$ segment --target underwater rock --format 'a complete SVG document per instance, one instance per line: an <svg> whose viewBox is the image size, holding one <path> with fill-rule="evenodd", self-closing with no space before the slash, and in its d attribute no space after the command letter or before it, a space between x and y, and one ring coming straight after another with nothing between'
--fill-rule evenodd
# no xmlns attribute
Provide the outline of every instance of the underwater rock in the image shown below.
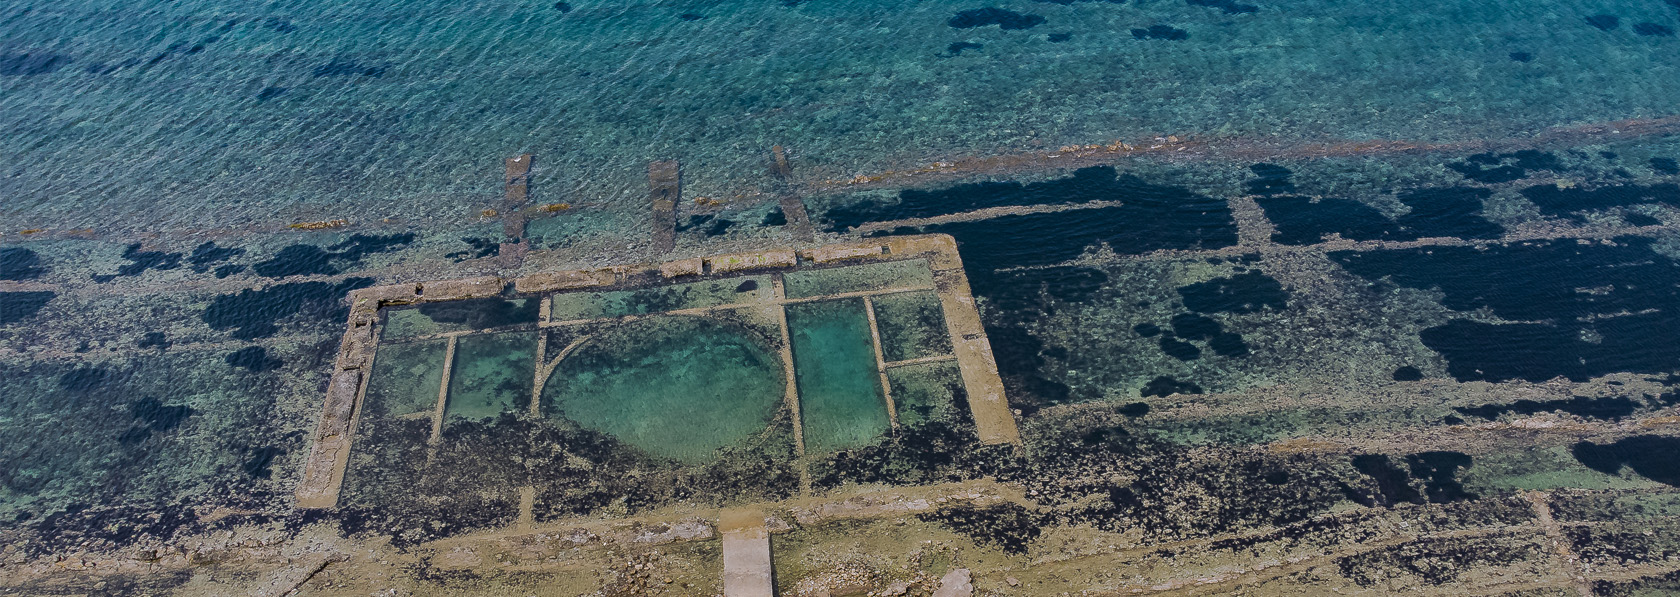
<svg viewBox="0 0 1680 597"><path fill-rule="evenodd" d="M1225 14L1235 14L1254 13L1258 11L1258 6L1238 3L1233 0L1186 0L1187 5L1198 6L1220 9Z"/></svg>
<svg viewBox="0 0 1680 597"><path fill-rule="evenodd" d="M713 237L725 234L728 229L736 223L736 222L722 218L717 218L713 220L712 224L705 232L706 237Z"/></svg>
<svg viewBox="0 0 1680 597"><path fill-rule="evenodd" d="M1670 27L1658 24L1646 22L1635 24L1633 30L1637 35L1644 36L1672 37L1676 34L1674 29Z"/></svg>
<svg viewBox="0 0 1680 597"><path fill-rule="evenodd" d="M33 53L10 53L0 54L0 76L31 76L47 74L54 72L74 61L70 56L50 53L35 52Z"/></svg>
<svg viewBox="0 0 1680 597"><path fill-rule="evenodd" d="M136 401L130 404L130 414L140 424L151 431L160 433L172 431L197 411L186 405L165 406L158 399L147 397Z"/></svg>
<svg viewBox="0 0 1680 597"><path fill-rule="evenodd" d="M1064 32L1062 33L1056 33L1048 34L1046 39L1050 43L1063 43L1071 40L1074 35L1070 32Z"/></svg>
<svg viewBox="0 0 1680 597"><path fill-rule="evenodd" d="M1590 441L1580 442L1571 447L1571 453L1582 465L1609 475L1618 475L1622 467L1629 467L1636 473L1651 480L1671 486L1680 486L1680 459L1675 458L1675 454L1680 454L1680 437L1649 435L1639 435L1622 439L1610 444L1596 444Z"/></svg>
<svg viewBox="0 0 1680 597"><path fill-rule="evenodd" d="M958 56L965 50L980 50L984 48L983 44L968 42L957 42L949 45L946 51L946 56Z"/></svg>
<svg viewBox="0 0 1680 597"><path fill-rule="evenodd" d="M772 208L760 221L760 226L783 226L787 225L787 221L786 216L780 206Z"/></svg>
<svg viewBox="0 0 1680 597"><path fill-rule="evenodd" d="M53 291L26 291L24 292L0 292L0 325L22 321L34 315L57 295Z"/></svg>
<svg viewBox="0 0 1680 597"><path fill-rule="evenodd" d="M1510 60L1517 62L1524 63L1531 62L1534 58L1533 54L1529 52L1520 52L1511 52L1508 56Z"/></svg>
<svg viewBox="0 0 1680 597"><path fill-rule="evenodd" d="M1287 305L1288 294L1278 281L1258 271L1250 271L1236 275L1183 286L1177 289L1187 309L1200 313L1226 312L1240 314L1252 313L1267 309L1284 310Z"/></svg>
<svg viewBox="0 0 1680 597"><path fill-rule="evenodd" d="M1196 384L1188 382L1180 382L1170 376L1158 376L1141 388L1141 396L1146 397L1156 396L1165 397L1175 394L1201 394L1203 390Z"/></svg>
<svg viewBox="0 0 1680 597"><path fill-rule="evenodd" d="M1046 22L1045 18L1039 15L1019 13L1013 11L991 7L987 7L959 12L947 21L948 26L961 29L997 25L1004 30L1020 30L1029 29Z"/></svg>
<svg viewBox="0 0 1680 597"><path fill-rule="evenodd" d="M1133 418L1141 417L1147 415L1150 410L1150 406L1146 403L1142 402L1128 403L1117 408L1115 412L1122 415ZM1199 387L1197 392L1187 392L1190 393L1199 393Z"/></svg>
<svg viewBox="0 0 1680 597"><path fill-rule="evenodd" d="M9 280L18 281L37 278L48 271L48 268L41 267L38 255L32 250L20 247L0 248L0 280Z"/></svg>
<svg viewBox="0 0 1680 597"><path fill-rule="evenodd" d="M1610 31L1616 29L1619 25L1619 19L1616 15L1600 14L1587 17L1585 19L1588 24L1603 31Z"/></svg>
<svg viewBox="0 0 1680 597"><path fill-rule="evenodd" d="M1522 399L1509 404L1488 404L1472 407L1455 407L1454 410L1463 414L1495 421L1502 413L1512 413L1525 416L1545 412L1559 411L1586 418L1616 421L1633 413L1637 406L1629 397L1621 396L1594 398L1574 396L1568 399L1561 399L1541 401Z"/></svg>
<svg viewBox="0 0 1680 597"><path fill-rule="evenodd" d="M1650 167L1655 171L1662 174L1673 175L1680 174L1680 162L1673 158L1658 157L1654 157L1649 160Z"/></svg>
<svg viewBox="0 0 1680 597"><path fill-rule="evenodd" d="M280 368L284 363L279 359L268 356L266 348L258 346L252 346L227 354L224 360L230 366L244 368L252 372L260 372L274 370Z"/></svg>
<svg viewBox="0 0 1680 597"><path fill-rule="evenodd" d="M158 251L141 251L141 243L133 243L128 246L121 256L131 262L119 267L117 273L112 275L106 275L96 274L91 276L93 280L99 283L105 283L122 276L136 276L149 269L170 270L179 268L183 257L182 253L169 253Z"/></svg>
<svg viewBox="0 0 1680 597"><path fill-rule="evenodd" d="M1396 381L1418 381L1423 379L1423 374L1418 368L1411 366L1403 366L1396 369L1392 374L1392 379Z"/></svg>
<svg viewBox="0 0 1680 597"><path fill-rule="evenodd" d="M689 22L700 20L705 18L705 16L697 13L680 13L677 18Z"/></svg>
<svg viewBox="0 0 1680 597"><path fill-rule="evenodd" d="M1184 30L1165 25L1154 25L1146 29L1138 28L1131 29L1130 32L1135 39L1142 40L1146 40L1150 39L1176 41L1188 39L1189 37L1188 33Z"/></svg>
<svg viewBox="0 0 1680 597"><path fill-rule="evenodd" d="M1267 163L1257 163L1249 166L1250 171L1257 177L1246 183L1248 193L1254 195L1271 195L1279 193L1294 192L1295 188L1291 181L1293 172L1287 168L1279 165Z"/></svg>
<svg viewBox="0 0 1680 597"><path fill-rule="evenodd" d="M278 320L300 314L331 319L342 319L347 313L347 308L339 304L348 291L373 286L373 278L349 278L337 284L322 282L304 282L281 284L260 290L246 289L237 293L217 296L201 316L202 320L214 330L231 330L234 338L248 340L271 335L279 331Z"/></svg>
<svg viewBox="0 0 1680 597"><path fill-rule="evenodd" d="M1154 337L1160 334L1162 330L1158 325L1150 323L1142 323L1134 326L1133 331L1144 337Z"/></svg>
<svg viewBox="0 0 1680 597"><path fill-rule="evenodd" d="M555 2L552 6L553 9L562 13L570 13L574 8L571 4L562 0Z"/></svg>

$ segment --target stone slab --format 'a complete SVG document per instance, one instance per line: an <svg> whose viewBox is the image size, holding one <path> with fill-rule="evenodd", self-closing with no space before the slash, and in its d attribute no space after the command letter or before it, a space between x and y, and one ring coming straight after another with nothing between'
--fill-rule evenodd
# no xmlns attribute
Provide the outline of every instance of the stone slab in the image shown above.
<svg viewBox="0 0 1680 597"><path fill-rule="evenodd" d="M498 296L505 288L506 284L502 278L493 276L475 278L426 282L419 285L419 297L427 302L445 301Z"/></svg>
<svg viewBox="0 0 1680 597"><path fill-rule="evenodd" d="M526 293L599 287L611 284L616 280L616 275L610 270L572 270L568 271L546 272L516 279L514 283L515 290L520 293Z"/></svg>
<svg viewBox="0 0 1680 597"><path fill-rule="evenodd" d="M724 273L748 270L792 267L797 265L797 255L793 249L780 249L776 250L715 256L707 259L712 273Z"/></svg>

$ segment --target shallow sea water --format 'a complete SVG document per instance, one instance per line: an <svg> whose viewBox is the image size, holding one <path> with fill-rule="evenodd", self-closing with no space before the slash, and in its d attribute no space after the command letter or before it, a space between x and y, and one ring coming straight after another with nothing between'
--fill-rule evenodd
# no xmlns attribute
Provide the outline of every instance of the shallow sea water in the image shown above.
<svg viewBox="0 0 1680 597"><path fill-rule="evenodd" d="M1206 592L1416 591L1427 594L1659 594L1679 590L1680 418L1680 4L1673 0L1357 3L1323 1L694 2L69 2L0 6L0 556L16 564L197 545L209 534L262 528L287 541L317 529L386 545L412 560L401 589L427 595L450 583L426 543L511 527L525 511L539 524L646 516L875 488L907 491L944 482L996 483L1020 499L944 505L903 519L812 524L778 534L777 579L785 593L861 575L873 590L967 565L988 594L1151 591L1212 578ZM779 404L781 365L751 332L713 330L652 347L596 339L577 345L598 369L560 375L532 407L531 360L541 337L549 358L581 337L518 328L539 319L536 298L416 308L389 314L339 510L300 512L292 501L347 312L345 292L372 285L651 261L646 165L662 158L683 164L674 259L798 243L775 199L786 192L804 200L820 243L922 231L954 235L1025 444L1012 452L978 445L956 366L941 360L887 371L897 422L888 419L858 299L790 307L806 453L796 454L794 415ZM771 275L555 300L547 316L582 320L773 298ZM886 362L951 352L932 293L875 297ZM96 579L135 593L238 594L235 581L192 580L198 560L140 580L86 574L56 585L26 566L0 571L0 584L38 594L90 593ZM922 262L894 262L851 277L786 276L788 297L932 284ZM520 239L507 236L502 160L533 153L531 218ZM584 589L536 572L486 581L488 589L633 594L615 575ZM664 569L694 594L715 592L717 554L700 548ZM436 408L445 342L414 336L509 327L459 340L442 424L417 414ZM366 576L333 578L364 595L389 588ZM787 147L792 177L772 173L771 145ZM699 382L711 391L674 395L659 386ZM532 252L521 257L499 243L524 239Z"/></svg>

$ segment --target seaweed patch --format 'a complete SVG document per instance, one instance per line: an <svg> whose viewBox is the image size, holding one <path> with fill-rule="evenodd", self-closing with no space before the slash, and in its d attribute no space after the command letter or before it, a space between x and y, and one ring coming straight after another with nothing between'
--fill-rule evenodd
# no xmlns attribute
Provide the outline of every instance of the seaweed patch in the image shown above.
<svg viewBox="0 0 1680 597"><path fill-rule="evenodd" d="M1158 376L1146 384L1141 390L1141 396L1146 397L1156 396L1165 397L1175 394L1200 394L1204 391L1196 384L1188 382L1181 382L1171 377L1165 376Z"/></svg>
<svg viewBox="0 0 1680 597"><path fill-rule="evenodd" d="M1189 39L1188 31L1165 25L1154 25L1147 28L1133 28L1130 32L1135 39L1142 40L1156 40L1179 41Z"/></svg>
<svg viewBox="0 0 1680 597"><path fill-rule="evenodd" d="M1249 166L1250 171L1257 177L1246 182L1247 193L1254 195L1270 195L1281 193L1295 192L1295 188L1291 180L1293 173L1290 169L1279 165L1267 163L1257 163Z"/></svg>
<svg viewBox="0 0 1680 597"><path fill-rule="evenodd" d="M1586 17L1585 20L1588 24L1602 31L1611 31L1619 27L1620 21L1619 17L1613 15L1603 14L1599 14Z"/></svg>
<svg viewBox="0 0 1680 597"><path fill-rule="evenodd" d="M259 372L275 370L281 367L283 363L280 359L269 356L265 348L260 346L252 346L227 354L224 360L229 366L243 368L252 372Z"/></svg>
<svg viewBox="0 0 1680 597"><path fill-rule="evenodd" d="M36 52L38 53L10 53L0 54L0 76L31 76L49 74L54 72L74 61L70 56L58 54Z"/></svg>
<svg viewBox="0 0 1680 597"><path fill-rule="evenodd" d="M1562 399L1539 401L1524 399L1508 404L1488 404L1472 407L1455 407L1455 410L1463 414L1490 420L1497 419L1502 413L1511 413L1525 416L1545 412L1563 412L1581 417L1615 421L1632 414L1638 405L1629 397L1619 396L1596 398L1574 396L1568 399Z"/></svg>
<svg viewBox="0 0 1680 597"><path fill-rule="evenodd" d="M330 246L325 249L312 245L296 244L285 247L270 259L252 265L252 270L261 276L275 278L297 275L335 275L342 272L334 261L342 261L351 264L359 262L365 255L393 251L396 247L413 242L415 238L413 232L389 235L353 235L344 241Z"/></svg>
<svg viewBox="0 0 1680 597"><path fill-rule="evenodd" d="M1527 176L1530 170L1562 171L1564 169L1554 154L1532 150L1521 150L1516 152L1500 154L1485 153L1472 155L1460 162L1445 164L1448 168L1458 172L1467 179L1484 183L1502 183L1521 179Z"/></svg>
<svg viewBox="0 0 1680 597"><path fill-rule="evenodd" d="M117 273L109 275L95 274L90 277L98 283L107 283L120 276L136 276L149 269L170 270L180 267L183 256L181 253L168 253L160 251L141 251L141 243L133 243L128 246L121 256L131 262L119 267Z"/></svg>
<svg viewBox="0 0 1680 597"><path fill-rule="evenodd" d="M1253 5L1239 3L1232 0L1186 0L1186 3L1192 6L1199 6L1219 9L1225 14L1237 14L1254 13L1258 11L1258 7Z"/></svg>
<svg viewBox="0 0 1680 597"><path fill-rule="evenodd" d="M0 292L0 325L22 321L34 315L57 295L53 291L22 291L20 292Z"/></svg>
<svg viewBox="0 0 1680 597"><path fill-rule="evenodd" d="M373 278L349 278L337 284L322 282L303 282L282 284L260 290L248 289L236 293L217 296L201 316L203 321L214 330L231 330L233 337L247 340L271 335L279 331L277 323L280 319L298 315L332 318L344 317L347 309L339 304L345 293L357 289L372 286Z"/></svg>
<svg viewBox="0 0 1680 597"><path fill-rule="evenodd" d="M1673 457L1680 452L1680 437L1649 435L1639 435L1626 438L1607 444L1599 444L1589 441L1578 442L1571 449L1572 455L1583 465L1609 475L1618 475L1624 466L1632 469L1635 473L1657 482L1672 486L1680 486L1680 460Z"/></svg>
<svg viewBox="0 0 1680 597"><path fill-rule="evenodd" d="M473 259L491 257L499 255L501 244L498 239L490 238L465 237L460 240L468 245L470 249L448 253L445 256L458 262Z"/></svg>
<svg viewBox="0 0 1680 597"><path fill-rule="evenodd" d="M50 270L42 266L38 255L32 250L20 247L0 248L0 280L9 280L18 281L37 278Z"/></svg>
<svg viewBox="0 0 1680 597"><path fill-rule="evenodd" d="M1376 209L1356 200L1333 198L1312 199L1307 197L1281 196L1260 197L1256 200L1274 226L1273 242L1294 245L1310 245L1323 241L1327 235L1334 234L1350 240L1412 240L1414 236L1401 230L1398 225Z"/></svg>
<svg viewBox="0 0 1680 597"><path fill-rule="evenodd" d="M1278 281L1258 271L1250 271L1227 277L1186 285L1177 289L1187 309L1200 313L1226 312L1240 314L1253 313L1268 309L1282 310L1287 307L1288 294Z"/></svg>
<svg viewBox="0 0 1680 597"><path fill-rule="evenodd" d="M1021 13L993 7L986 7L959 12L947 21L949 27L962 29L996 25L1005 30L1020 30L1029 29L1046 22L1045 18L1036 14Z"/></svg>
<svg viewBox="0 0 1680 597"><path fill-rule="evenodd" d="M1561 188L1552 183L1526 187L1520 191L1521 195L1536 205L1544 215L1559 217L1578 224L1586 223L1585 213L1589 211L1643 204L1659 203L1671 205L1680 205L1680 186L1672 183L1647 185L1630 184L1607 186L1589 189L1577 187Z"/></svg>

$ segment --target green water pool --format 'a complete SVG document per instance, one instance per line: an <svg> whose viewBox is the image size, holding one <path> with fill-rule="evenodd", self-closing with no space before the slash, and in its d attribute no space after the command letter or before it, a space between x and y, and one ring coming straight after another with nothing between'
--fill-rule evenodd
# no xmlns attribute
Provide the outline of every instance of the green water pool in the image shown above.
<svg viewBox="0 0 1680 597"><path fill-rule="evenodd" d="M867 316L861 298L788 305L787 314L800 399L804 438L807 452L817 454L865 445L888 431L890 424L875 360Z"/></svg>
<svg viewBox="0 0 1680 597"><path fill-rule="evenodd" d="M560 362L544 387L543 398L546 414L563 417L587 428L607 433L660 457L693 464L711 459L719 448L737 444L764 430L785 399L785 376L779 357L769 348L767 339L743 326L712 318L670 316L632 322L591 338Z"/></svg>

